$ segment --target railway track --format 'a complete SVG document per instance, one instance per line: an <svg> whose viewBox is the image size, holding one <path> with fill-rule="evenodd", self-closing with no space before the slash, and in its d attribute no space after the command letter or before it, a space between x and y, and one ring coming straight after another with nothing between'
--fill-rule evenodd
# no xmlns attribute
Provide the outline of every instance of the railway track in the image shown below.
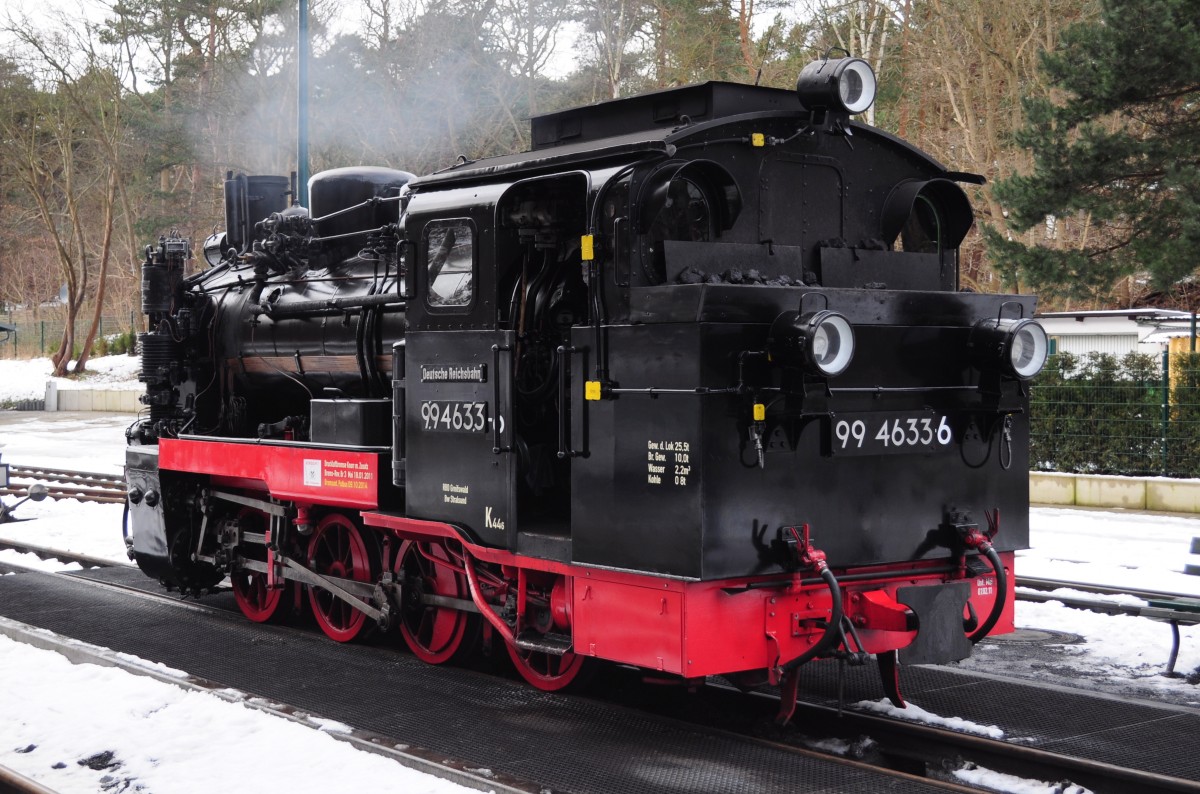
<svg viewBox="0 0 1200 794"><path fill-rule="evenodd" d="M937 783L952 791L971 791L970 786L954 777L953 771L971 765L1026 779L1065 781L1100 792L1150 794L1162 792L1190 792L1200 794L1200 782L1049 752L1024 745L984 738L882 716L819 705L802 704L792 728L762 730L777 707L769 694L761 693L751 696L761 707L747 710L746 694L718 685L707 687L706 704L684 715L644 704L645 693L633 695L627 706L718 733L731 733L741 738L808 754L803 735L842 738L849 744L868 736L874 744L863 758L847 762L853 765L865 765ZM209 611L217 608L191 600L183 601L167 594L154 594L109 582L88 582L101 588L126 590L141 597L171 602L181 608ZM3 541L0 546L104 566L112 563L66 552ZM730 725L730 714L759 712L757 719L748 713L746 721ZM605 702L610 699L607 693L600 696ZM711 718L697 717L697 713L707 714Z"/></svg>
<svg viewBox="0 0 1200 794"><path fill-rule="evenodd" d="M1110 794L1164 794L1181 792L1200 794L1200 782L1044 750L1033 747L875 715L807 704L797 710L798 726L825 732L832 730L849 742L867 735L876 743L874 751L881 757L880 763L901 768L924 768L928 774L965 785L952 774L955 769L981 768L1028 780L1065 781L1092 791ZM1059 791L1074 791L1065 784Z"/></svg>
<svg viewBox="0 0 1200 794"><path fill-rule="evenodd" d="M119 504L125 501L126 484L120 475L10 464L9 469L9 486L0 488L0 495L23 496L30 485L40 482L48 487L48 498L56 500L71 499L86 502Z"/></svg>
<svg viewBox="0 0 1200 794"><path fill-rule="evenodd" d="M153 661L131 658L107 648L49 633L0 617L0 633L13 639L65 656L73 662L115 668L190 691L207 694L227 702L316 729L330 722L310 711L247 693L192 675L183 676L157 669ZM463 787L493 794L545 794L543 789L518 779L475 768L459 760L398 743L394 738L352 728L347 730L328 731L327 735L363 751L384 757L412 769L444 779ZM17 792L21 794L54 794L54 790L7 767L0 766L0 792ZM180 603L190 609L196 606Z"/></svg>
<svg viewBox="0 0 1200 794"><path fill-rule="evenodd" d="M48 547L23 541L17 541L0 538L0 550L11 550L23 553L31 553L43 560L55 559L64 563L78 563L82 568L89 569L109 567L119 564L114 561L89 555Z"/></svg>
<svg viewBox="0 0 1200 794"><path fill-rule="evenodd" d="M1125 587L1110 587L1070 581L1048 579L1036 577L1017 576L1016 586L1033 590L1047 592L1060 589L1069 589L1093 595L1122 596L1120 595L1133 596L1148 601L1159 601L1189 599L1200 599L1200 595L1163 591L1155 591Z"/></svg>
<svg viewBox="0 0 1200 794"><path fill-rule="evenodd" d="M1200 596L1187 594L1130 588L1120 588L1019 576L1015 585L1026 590L1017 592L1017 599L1035 602L1059 602L1068 607L1115 615L1129 615L1172 623L1176 630L1175 644L1178 648L1178 625L1200 624ZM1110 597L1131 596L1146 603L1140 604L1114 600ZM1082 595L1058 593L1063 589L1069 589Z"/></svg>
<svg viewBox="0 0 1200 794"><path fill-rule="evenodd" d="M54 790L46 787L34 780L18 773L8 767L0 766L0 791L9 792L16 794L56 794Z"/></svg>
<svg viewBox="0 0 1200 794"><path fill-rule="evenodd" d="M1017 593L1017 599L1038 602L1056 601L1071 608L1113 615L1125 615L1145 618L1168 624L1171 630L1172 645L1166 662L1164 676L1181 677L1175 670L1181 645L1180 627L1200 624L1200 596L1171 592L1154 591L1132 588L1119 588L1030 577L1018 577L1016 585L1026 591ZM1114 596L1132 596L1144 602L1140 604L1113 600ZM1056 591L1067 589L1083 595L1065 594Z"/></svg>
<svg viewBox="0 0 1200 794"><path fill-rule="evenodd" d="M503 794L550 794L561 789L507 773L495 771L485 765L412 744L406 737L376 733L354 725L343 713L335 718L351 725L350 731L331 734L336 738L347 741L361 749L394 758L404 764L475 789ZM904 780L918 787L913 790L957 792L961 794L974 794L975 789L950 782L930 779L871 761L844 758L747 734L739 734L667 716L662 722L664 731L680 730L694 735L696 731L718 737L724 735L738 742L746 742L790 755L824 759L849 770L871 769L898 780L895 790L905 790ZM323 721L311 707L290 705L274 696L268 697L238 693L239 687L189 675L185 680L172 676L158 679L173 684L206 691L220 697L309 725ZM227 611L214 605L163 593L155 593L114 582L78 578L74 580L102 590L120 591L135 597L198 613L222 613ZM65 644L75 660L110 666L119 666L138 674L148 674L145 664L134 667L122 662L120 655L106 649L89 647L86 640L76 641L72 639ZM179 663L142 653L139 649L124 649L152 663L159 662L170 667ZM34 637L43 646L56 651L52 644L61 641L39 634ZM14 787L15 791L41 794L38 789ZM0 617L0 632L8 632L4 619ZM576 790L585 792L591 790L585 782ZM279 629L307 634L317 633L294 629ZM524 689L524 684L514 682L514 686Z"/></svg>

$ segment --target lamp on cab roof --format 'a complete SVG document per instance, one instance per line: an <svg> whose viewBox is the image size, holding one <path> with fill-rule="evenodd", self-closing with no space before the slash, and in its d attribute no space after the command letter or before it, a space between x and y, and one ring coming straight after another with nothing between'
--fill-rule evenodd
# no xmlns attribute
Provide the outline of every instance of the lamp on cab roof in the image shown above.
<svg viewBox="0 0 1200 794"><path fill-rule="evenodd" d="M875 98L877 85L874 72L866 61L856 58L826 59L810 63L802 69L797 82L797 92L802 105L806 110L842 112L852 115L864 112L871 106Z"/></svg>

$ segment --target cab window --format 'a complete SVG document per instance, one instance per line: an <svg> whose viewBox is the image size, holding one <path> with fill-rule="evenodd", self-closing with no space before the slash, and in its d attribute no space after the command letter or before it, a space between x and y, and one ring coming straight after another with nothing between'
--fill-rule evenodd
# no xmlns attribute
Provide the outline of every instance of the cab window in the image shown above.
<svg viewBox="0 0 1200 794"><path fill-rule="evenodd" d="M449 309L469 306L473 299L475 271L474 233L470 222L464 219L430 222L425 228L425 260L427 264L428 286L427 305L436 309Z"/></svg>

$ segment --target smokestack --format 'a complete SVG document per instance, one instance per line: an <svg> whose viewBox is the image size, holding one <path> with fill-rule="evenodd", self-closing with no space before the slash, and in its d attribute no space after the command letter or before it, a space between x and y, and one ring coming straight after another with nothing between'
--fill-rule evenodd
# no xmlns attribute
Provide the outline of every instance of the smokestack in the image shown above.
<svg viewBox="0 0 1200 794"><path fill-rule="evenodd" d="M309 169L308 134L308 72L309 50L308 17L308 0L299 0L298 6L297 77L297 167L298 176L297 195L293 198L301 205L307 207L309 203L308 191Z"/></svg>

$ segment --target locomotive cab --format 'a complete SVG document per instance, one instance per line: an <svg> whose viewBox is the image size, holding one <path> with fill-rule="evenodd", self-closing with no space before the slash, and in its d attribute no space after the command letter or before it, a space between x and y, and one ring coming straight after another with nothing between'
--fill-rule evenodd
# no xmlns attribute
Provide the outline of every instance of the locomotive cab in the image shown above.
<svg viewBox="0 0 1200 794"><path fill-rule="evenodd" d="M469 199L450 210L423 211L427 199L418 190L409 205L407 228L416 241L415 286L405 343L405 448L407 501L411 512L461 524L482 542L516 551L522 530L547 553L569 559L561 544L570 534L570 460L558 456L557 431L565 418L560 346L569 343L569 330L587 319L587 294L579 265L579 241L585 229L587 176L578 173L532 178L472 191ZM437 193L435 207L447 199Z"/></svg>

